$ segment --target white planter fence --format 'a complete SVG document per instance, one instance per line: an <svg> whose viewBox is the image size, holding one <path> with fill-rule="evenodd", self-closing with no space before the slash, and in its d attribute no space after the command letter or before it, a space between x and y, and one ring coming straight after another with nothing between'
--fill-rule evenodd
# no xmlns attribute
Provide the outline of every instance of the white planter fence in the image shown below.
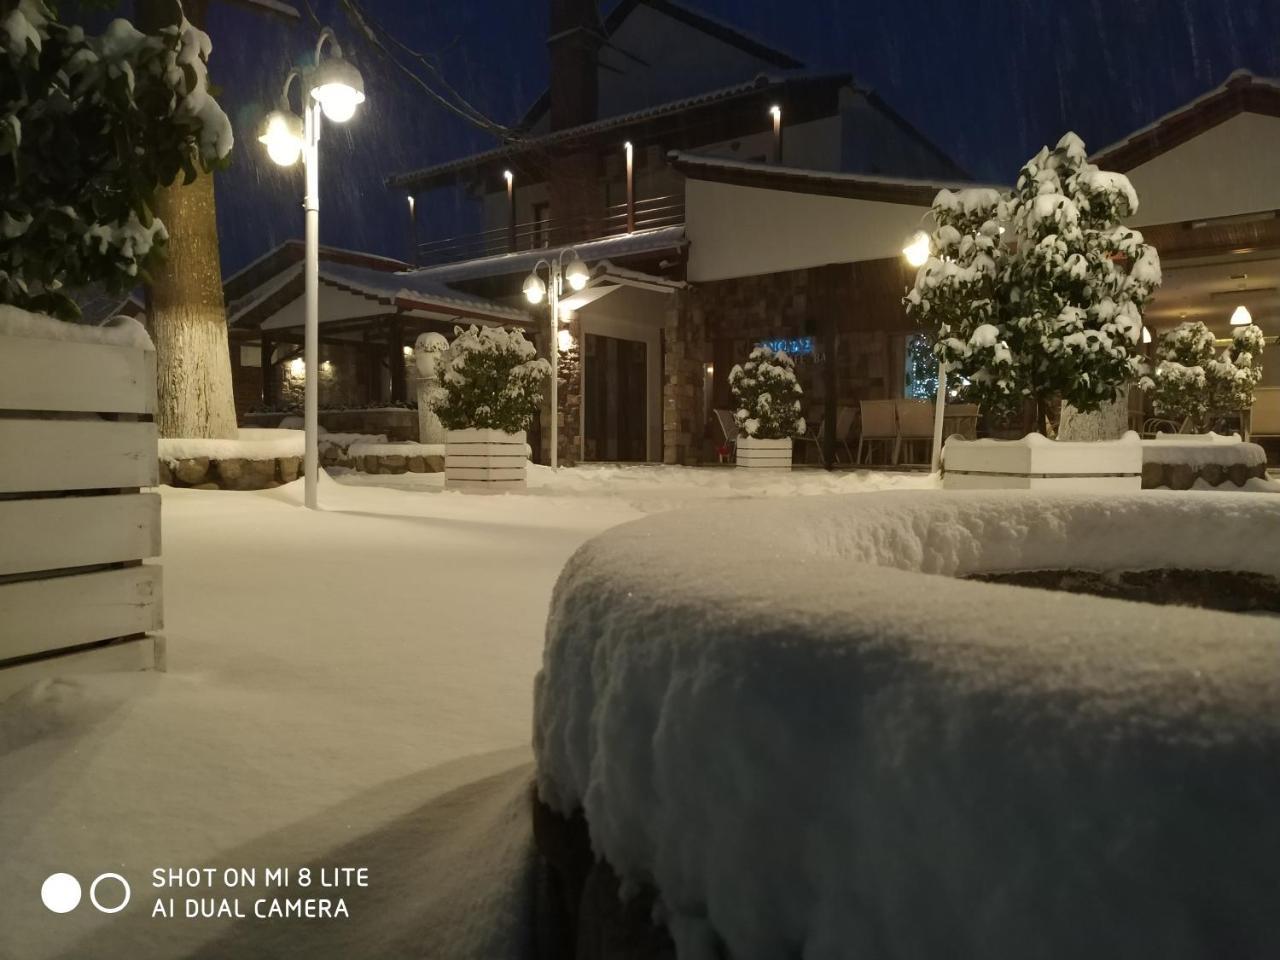
<svg viewBox="0 0 1280 960"><path fill-rule="evenodd" d="M157 484L154 353L125 337L109 343L99 330L70 326L55 335L53 326L29 326L21 336L0 331L0 561L0 699L43 677L109 670L163 668L163 637L148 635L162 626L161 567L142 561L160 554L160 498L141 489Z"/></svg>
<svg viewBox="0 0 1280 960"><path fill-rule="evenodd" d="M447 430L445 449L445 488L470 492L497 493L526 489L528 453L524 431L514 434L492 429Z"/></svg>
<svg viewBox="0 0 1280 960"><path fill-rule="evenodd" d="M1104 492L1140 491L1142 485L1143 447L1136 433L1129 433L1122 440L1079 442L1050 440L1036 433L1013 441L987 439L971 441L953 437L948 439L944 448L943 489L1082 490Z"/></svg>
<svg viewBox="0 0 1280 960"><path fill-rule="evenodd" d="M758 439L740 435L736 443L736 462L739 467L759 468L791 469L793 442L790 438L780 439Z"/></svg>

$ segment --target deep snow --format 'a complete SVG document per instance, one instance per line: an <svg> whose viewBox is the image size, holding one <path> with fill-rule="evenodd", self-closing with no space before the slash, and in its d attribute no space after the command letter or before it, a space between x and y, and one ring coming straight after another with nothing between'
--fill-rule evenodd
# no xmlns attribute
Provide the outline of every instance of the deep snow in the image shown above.
<svg viewBox="0 0 1280 960"><path fill-rule="evenodd" d="M441 492L439 476L322 478L320 514L302 510L299 484L253 493L163 489L165 604L170 673L89 678L45 685L0 706L0 959L29 960L51 957L149 958L246 956L475 957L520 956L517 931L528 931L524 894L533 677L540 663L550 591L566 559L590 536L635 517L695 502L928 484L925 477L809 472L761 480L730 470L637 467L531 471L530 494L484 497ZM151 919L155 896L229 896L228 890L156 891L145 885L152 867L369 866L369 887L348 896L349 919L326 921ZM85 880L107 870L123 874L133 884L133 902L118 916L99 915L86 904L62 917L46 911L38 899L42 880L60 870Z"/></svg>

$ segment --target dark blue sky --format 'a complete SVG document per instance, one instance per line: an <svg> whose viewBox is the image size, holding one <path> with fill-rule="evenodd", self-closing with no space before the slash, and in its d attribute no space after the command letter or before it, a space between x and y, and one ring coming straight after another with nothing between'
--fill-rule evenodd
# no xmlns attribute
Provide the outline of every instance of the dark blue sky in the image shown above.
<svg viewBox="0 0 1280 960"><path fill-rule="evenodd" d="M1280 3L1270 0L921 0L901 4L867 0L684 0L804 60L815 70L849 70L861 84L872 87L979 179L1009 182L1025 157L1071 128L1093 148L1100 148L1215 85L1238 67L1280 76ZM322 0L314 5L320 20L333 26L365 75L368 100L355 119L343 127L328 124L321 149L322 242L405 258L408 248L405 200L382 186L383 176L493 146L495 141L433 103L360 40L335 3ZM269 162L256 140L256 120L272 105L289 64L309 59L317 31L309 19L294 27L221 0L211 0L212 72L238 137L232 168L218 175L217 189L224 272L232 272L285 239L302 236L301 170L282 171ZM411 46L438 56L450 82L497 121L512 123L546 84L546 0L365 0L367 10ZM467 215L441 196L427 213L422 233L454 229Z"/></svg>

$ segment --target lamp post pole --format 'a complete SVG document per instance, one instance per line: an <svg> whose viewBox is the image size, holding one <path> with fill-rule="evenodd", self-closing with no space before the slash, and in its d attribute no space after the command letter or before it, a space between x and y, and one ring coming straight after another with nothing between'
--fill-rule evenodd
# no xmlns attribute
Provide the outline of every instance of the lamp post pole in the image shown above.
<svg viewBox="0 0 1280 960"><path fill-rule="evenodd" d="M551 369L550 388L550 404L551 408L550 429L550 466L554 469L558 467L558 371L559 349L559 307L562 277L559 258L548 264L550 281L548 290L550 329L549 344L549 353Z"/></svg>
<svg viewBox="0 0 1280 960"><path fill-rule="evenodd" d="M303 157L306 185L304 201L305 219L305 327L304 356L305 370L304 393L304 502L308 509L318 509L318 404L319 382L318 333L318 249L319 227L318 145L321 125L320 104L308 96L304 112L304 134Z"/></svg>
<svg viewBox="0 0 1280 960"><path fill-rule="evenodd" d="M941 457L943 441L944 416L946 396L947 368L946 361L941 361L938 368L938 387L935 405L935 414L934 433L931 464L931 472L935 474L939 473L941 468Z"/></svg>

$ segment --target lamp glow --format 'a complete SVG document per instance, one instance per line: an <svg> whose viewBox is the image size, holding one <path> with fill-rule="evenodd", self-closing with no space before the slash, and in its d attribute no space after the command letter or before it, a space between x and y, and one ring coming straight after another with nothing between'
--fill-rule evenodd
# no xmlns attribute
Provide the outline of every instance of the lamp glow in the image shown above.
<svg viewBox="0 0 1280 960"><path fill-rule="evenodd" d="M921 229L913 234L908 244L904 247L902 252L904 257L911 266L918 268L924 265L929 259L931 251L931 243L929 235Z"/></svg>
<svg viewBox="0 0 1280 960"><path fill-rule="evenodd" d="M291 166L299 160L303 146L303 122L301 118L283 110L276 110L268 114L264 121L259 141L266 146L268 154L272 161L281 166Z"/></svg>
<svg viewBox="0 0 1280 960"><path fill-rule="evenodd" d="M525 281L523 287L524 294L529 303L533 304L537 304L541 303L546 294L546 285L536 273L532 273Z"/></svg>
<svg viewBox="0 0 1280 960"><path fill-rule="evenodd" d="M558 347L561 352L568 352L574 347L574 339L570 330L561 328L558 332L557 337Z"/></svg>
<svg viewBox="0 0 1280 960"><path fill-rule="evenodd" d="M365 100L363 79L358 70L348 61L338 55L318 63L310 78L312 95L320 105L326 117L332 121L340 123L350 120L359 104Z"/></svg>
<svg viewBox="0 0 1280 960"><path fill-rule="evenodd" d="M582 291L586 286L590 277L589 270L581 260L576 257L566 268L565 276L574 291Z"/></svg>
<svg viewBox="0 0 1280 960"><path fill-rule="evenodd" d="M1152 341L1152 335L1150 329L1143 325L1141 338L1143 344L1150 344Z"/></svg>
<svg viewBox="0 0 1280 960"><path fill-rule="evenodd" d="M306 367L304 359L300 357L296 357L291 360L289 364L289 373L294 378L302 378L305 374Z"/></svg>
<svg viewBox="0 0 1280 960"><path fill-rule="evenodd" d="M1230 325L1235 326L1246 326L1252 324L1253 320L1249 310L1243 305L1239 305L1233 313L1230 320Z"/></svg>

